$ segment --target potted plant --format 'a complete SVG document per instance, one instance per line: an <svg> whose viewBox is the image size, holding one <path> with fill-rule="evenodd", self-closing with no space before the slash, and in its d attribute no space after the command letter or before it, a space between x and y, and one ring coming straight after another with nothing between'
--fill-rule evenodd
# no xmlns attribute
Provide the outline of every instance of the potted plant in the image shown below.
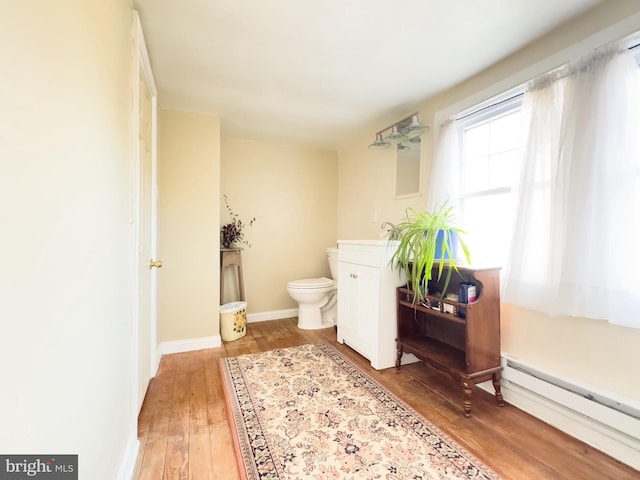
<svg viewBox="0 0 640 480"><path fill-rule="evenodd" d="M221 248L237 248L238 244L241 243L251 247L250 243L244 238L244 228L247 226L252 226L256 220L254 216L248 223L243 223L238 214L234 213L229 204L227 194L223 195L226 208L230 215L231 221L221 227L220 236Z"/></svg>
<svg viewBox="0 0 640 480"><path fill-rule="evenodd" d="M390 241L397 240L398 245L390 261L391 265L402 270L405 274L408 281L408 287L413 293L414 302L420 302L425 299L427 284L432 278L432 271L435 263L438 263L438 282L448 264L443 292L445 292L450 280L452 271L457 271L456 256L457 247L461 248L467 263L470 263L470 255L466 244L463 239L465 232L457 226L453 207L445 202L437 205L431 212L408 209L405 220L393 227L390 233Z"/></svg>

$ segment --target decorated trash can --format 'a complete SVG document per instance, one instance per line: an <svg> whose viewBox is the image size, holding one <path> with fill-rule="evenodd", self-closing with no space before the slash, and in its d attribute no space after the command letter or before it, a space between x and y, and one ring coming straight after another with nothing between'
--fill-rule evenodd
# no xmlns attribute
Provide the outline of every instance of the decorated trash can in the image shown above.
<svg viewBox="0 0 640 480"><path fill-rule="evenodd" d="M243 301L237 301L222 305L220 308L220 330L222 341L233 341L245 336L246 332L247 321L246 312L247 302Z"/></svg>

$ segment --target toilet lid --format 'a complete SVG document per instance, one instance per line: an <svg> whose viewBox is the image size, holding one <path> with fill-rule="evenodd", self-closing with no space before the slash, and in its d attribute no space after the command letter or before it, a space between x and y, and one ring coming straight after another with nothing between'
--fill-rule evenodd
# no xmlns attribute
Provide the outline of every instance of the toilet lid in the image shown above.
<svg viewBox="0 0 640 480"><path fill-rule="evenodd" d="M289 282L289 287L300 288L312 288L329 287L333 285L333 280L325 277L319 277L321 278L316 278L296 280Z"/></svg>

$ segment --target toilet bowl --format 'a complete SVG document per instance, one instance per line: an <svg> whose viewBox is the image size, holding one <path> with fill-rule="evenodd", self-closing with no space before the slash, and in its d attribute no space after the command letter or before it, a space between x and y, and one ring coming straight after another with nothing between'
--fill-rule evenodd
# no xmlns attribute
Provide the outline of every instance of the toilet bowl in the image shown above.
<svg viewBox="0 0 640 480"><path fill-rule="evenodd" d="M287 290L292 299L298 303L298 327L307 330L319 329L331 327L336 324L337 306L337 281L324 277L293 280L287 284ZM337 248L327 248L327 252L331 274L335 279L337 271Z"/></svg>

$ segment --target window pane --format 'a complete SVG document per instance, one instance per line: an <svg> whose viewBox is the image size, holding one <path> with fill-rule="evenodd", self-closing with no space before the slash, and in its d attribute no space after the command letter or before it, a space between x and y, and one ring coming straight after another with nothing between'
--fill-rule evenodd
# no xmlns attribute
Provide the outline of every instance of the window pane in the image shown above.
<svg viewBox="0 0 640 480"><path fill-rule="evenodd" d="M462 226L467 232L467 241L474 264L484 264L505 266L511 245L516 198L515 189L519 181L521 162L521 121L520 104L517 100L506 106L502 104L496 105L493 111L485 110L477 119L469 118L461 128L462 147L464 153L461 165L461 188Z"/></svg>
<svg viewBox="0 0 640 480"><path fill-rule="evenodd" d="M520 159L519 150L511 150L491 157L490 166L490 188L509 187L516 185L519 178L520 166Z"/></svg>
<svg viewBox="0 0 640 480"><path fill-rule="evenodd" d="M494 154L519 148L520 144L520 110L507 114L492 121L491 126L490 153Z"/></svg>
<svg viewBox="0 0 640 480"><path fill-rule="evenodd" d="M466 129L464 133L464 159L469 160L489 155L490 131L490 127L488 123L485 123Z"/></svg>
<svg viewBox="0 0 640 480"><path fill-rule="evenodd" d="M463 178L464 180L464 191L467 193L485 190L488 188L489 184L488 171L489 173L488 163L489 159L486 157L466 162L464 164Z"/></svg>

